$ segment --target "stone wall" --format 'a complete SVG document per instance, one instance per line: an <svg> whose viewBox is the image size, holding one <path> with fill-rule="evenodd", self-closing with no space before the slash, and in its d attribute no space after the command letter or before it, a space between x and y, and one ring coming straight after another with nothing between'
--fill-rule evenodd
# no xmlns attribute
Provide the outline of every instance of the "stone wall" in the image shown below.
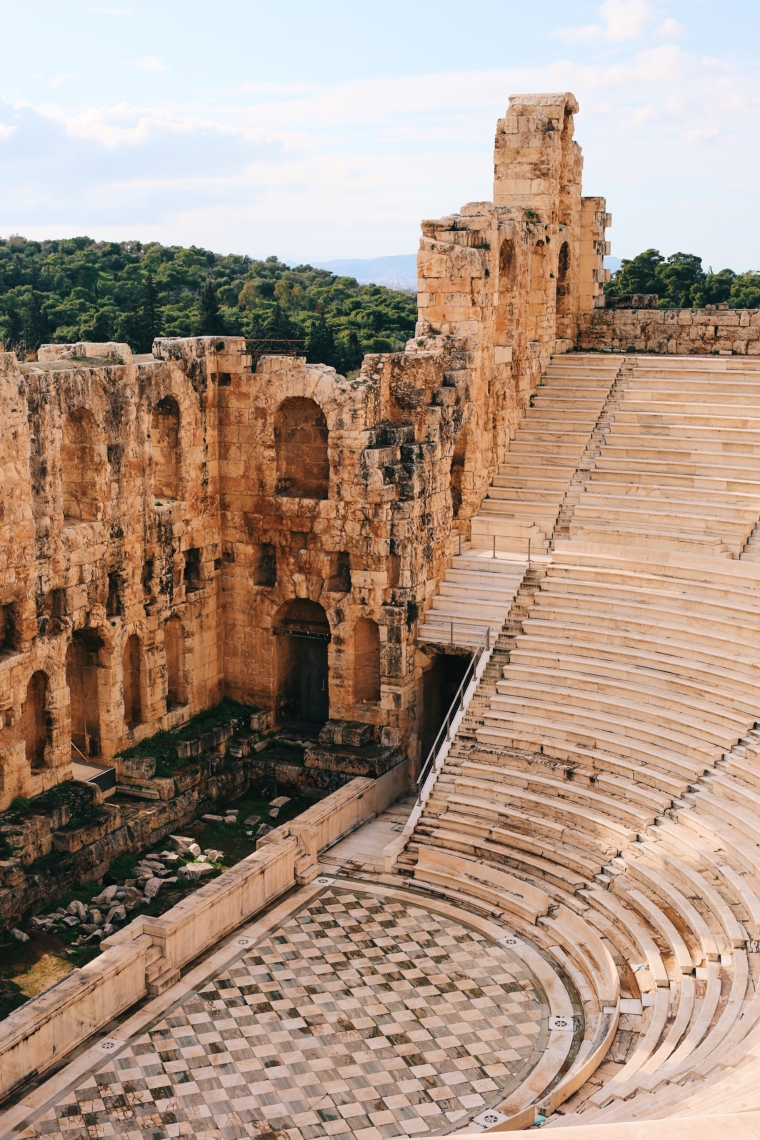
<svg viewBox="0 0 760 1140"><path fill-rule="evenodd" d="M380 782L357 778L293 821L272 831L258 850L159 917L140 916L102 943L103 953L12 1013L0 1024L0 1099L6 1099L14 1089L45 1070L149 992L158 993L179 978L179 970L251 918L297 883L309 883L318 873L317 857L320 850L387 806L387 792Z"/></svg>
<svg viewBox="0 0 760 1140"><path fill-rule="evenodd" d="M695 354L744 355L760 355L760 309L733 310L713 308L697 309L622 309L595 308L579 317L576 346L580 351L641 352L682 355Z"/></svg>
<svg viewBox="0 0 760 1140"><path fill-rule="evenodd" d="M543 370L555 350L566 351L575 343L580 315L591 309L610 274L603 268L604 255L610 251L603 234L611 221L603 198L581 197L582 156L573 138L576 101L570 93L541 95L512 96L506 117L498 121L494 149L494 201L466 204L458 214L423 222L418 262L419 336L456 335L469 355L468 400L457 448L461 472L457 473L458 504L454 526L464 533L513 437Z"/></svg>
<svg viewBox="0 0 760 1140"><path fill-rule="evenodd" d="M416 762L423 723L423 676L433 659L416 651L417 620L435 593L453 547L453 531L466 533L552 353L572 347L604 285L605 199L581 197L582 154L573 139L576 100L566 93L514 96L495 133L494 202L467 204L459 214L423 223L419 257L419 324L405 352L367 356L355 379L293 357L264 357L254 372L242 337L157 339L152 354L133 356L126 344L43 345L34 363L0 356L0 811L17 795L34 796L71 775L71 758L103 761L159 729L169 729L227 694L271 712L274 722L358 722L370 727L374 744Z"/></svg>

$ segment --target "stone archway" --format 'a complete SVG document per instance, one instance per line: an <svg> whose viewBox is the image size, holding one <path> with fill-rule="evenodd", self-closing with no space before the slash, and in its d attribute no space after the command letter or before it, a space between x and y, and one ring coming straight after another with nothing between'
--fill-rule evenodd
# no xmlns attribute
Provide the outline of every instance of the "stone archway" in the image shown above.
<svg viewBox="0 0 760 1140"><path fill-rule="evenodd" d="M46 711L48 680L47 675L42 671L36 671L29 680L25 700L21 710L20 733L25 745L26 758L32 768L40 768L45 766L45 751L49 735L46 720Z"/></svg>
<svg viewBox="0 0 760 1140"><path fill-rule="evenodd" d="M322 606L307 599L293 599L282 607L274 623L276 639L276 702L277 718L280 723L294 721L321 724L329 719L329 682L328 649L330 638L330 628L325 611Z"/></svg>

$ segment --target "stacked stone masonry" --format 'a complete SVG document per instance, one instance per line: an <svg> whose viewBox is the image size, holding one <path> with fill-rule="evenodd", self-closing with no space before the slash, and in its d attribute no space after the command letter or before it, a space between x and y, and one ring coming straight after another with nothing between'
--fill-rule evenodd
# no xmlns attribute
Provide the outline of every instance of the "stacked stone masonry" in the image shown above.
<svg viewBox="0 0 760 1140"><path fill-rule="evenodd" d="M86 1126L146 1137L168 1122L178 1135L402 1136L482 1129L561 1128L586 1136L585 1124L641 1128L666 1116L674 1138L732 1113L731 1134L753 1136L760 1061L760 596L754 564L760 549L760 369L756 313L603 308L606 201L581 195L581 153L573 139L574 96L568 94L513 97L496 133L494 199L424 225L419 254L419 327L405 352L368 356L354 380L296 358L265 357L253 372L241 338L161 340L142 358L120 345L45 346L34 363L2 357L2 599L0 806L70 777L72 753L99 760L228 696L257 705L279 726L297 718L323 723L317 755L345 737L405 753L414 769L431 728L429 701L444 668L487 640L477 677L404 828L381 817L399 791L399 766L347 784L296 821L268 834L259 851L159 920L139 919L111 938L102 957L13 1014L0 1041L4 1090L54 1062L56 1026L76 1025L75 1045L149 993L155 997L66 1070L8 1110L8 1134L67 1136Z"/></svg>

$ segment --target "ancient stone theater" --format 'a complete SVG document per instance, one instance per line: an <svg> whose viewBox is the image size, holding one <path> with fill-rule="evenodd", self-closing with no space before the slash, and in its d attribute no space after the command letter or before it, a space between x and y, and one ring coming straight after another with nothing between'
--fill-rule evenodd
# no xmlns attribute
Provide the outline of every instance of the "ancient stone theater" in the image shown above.
<svg viewBox="0 0 760 1140"><path fill-rule="evenodd" d="M0 894L2 921L22 925L74 885L105 882L112 859L174 837L218 803L265 784L313 805L262 834L248 854L159 915L139 906L162 863L144 865L127 922L89 923L101 952L0 1020L0 1137L322 1140L564 1128L572 1138L760 1136L760 478L760 311L652 309L649 297L605 298L606 200L583 196L572 94L514 95L495 132L493 199L421 224L417 333L402 352L369 355L350 378L296 356L249 354L243 338L156 339L148 356L117 343L43 345L33 362L0 354L0 808L30 801L3 829ZM242 721L185 740L181 728L226 698L249 710ZM98 812L78 829L60 789L88 793ZM177 770L135 745L174 739Z"/></svg>

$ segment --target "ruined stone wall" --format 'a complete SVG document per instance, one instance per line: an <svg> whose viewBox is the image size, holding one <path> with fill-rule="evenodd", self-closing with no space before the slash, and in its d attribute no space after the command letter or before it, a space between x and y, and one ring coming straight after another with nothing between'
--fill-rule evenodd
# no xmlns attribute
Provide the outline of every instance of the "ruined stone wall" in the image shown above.
<svg viewBox="0 0 760 1140"><path fill-rule="evenodd" d="M573 138L576 101L570 93L511 97L507 116L497 124L494 157L494 202L468 204L458 214L423 222L418 262L419 336L453 334L460 338L469 355L471 400L463 423L460 453L462 471L451 473L462 497L455 525L465 533L499 462L503 459L541 374L554 351L568 351L575 343L580 314L592 305L608 276L603 268L605 228L611 221L602 198L581 198L582 156Z"/></svg>
<svg viewBox="0 0 760 1140"><path fill-rule="evenodd" d="M50 346L41 348L38 362L20 364L13 353L0 358L2 455L0 598L5 622L0 659L0 808L18 795L32 796L71 774L71 759L108 760L115 752L149 734L188 718L223 695L223 679L217 601L220 565L216 391L218 374L242 369L244 342L227 337L224 341L155 342L155 356L133 357L127 346ZM166 632L175 646L171 698L166 665Z"/></svg>
<svg viewBox="0 0 760 1140"><path fill-rule="evenodd" d="M713 308L697 309L617 309L597 308L580 316L576 346L581 351L642 352L683 355L693 354L760 355L760 310L733 310Z"/></svg>
<svg viewBox="0 0 760 1140"><path fill-rule="evenodd" d="M279 720L287 719L295 652L293 636L300 633L327 640L329 719L358 721L375 726L377 741L405 748L417 725L418 684L414 650L416 617L435 588L447 556L452 515L449 479L452 455L469 396L467 361L452 338L440 337L431 345L422 340L406 353L366 356L360 375L350 382L326 367L291 358L267 358L223 394L221 412L222 599L224 612L226 689L230 695L274 710ZM299 492L299 470L286 474L281 456L287 445L283 411L308 400L323 413L327 479L320 496ZM314 426L309 426L302 449L315 447Z"/></svg>
<svg viewBox="0 0 760 1140"><path fill-rule="evenodd" d="M448 562L455 528L465 533L553 352L571 347L603 283L604 230L609 221L603 198L581 198L582 153L573 139L575 98L563 93L514 97L496 132L494 202L468 204L456 215L423 223L419 257L419 323L406 352L368 356L354 380L296 358L265 357L253 373L241 337L158 339L149 355L133 357L127 345L44 345L35 363L19 363L13 354L0 355L0 810L17 795L32 796L71 774L71 757L102 760L161 728L169 728L228 695L271 711L275 721L354 722L371 727L372 744L417 758L422 718L422 675L431 658L415 650L416 625Z"/></svg>
<svg viewBox="0 0 760 1140"><path fill-rule="evenodd" d="M71 774L71 760L104 761L143 737L187 719L227 694L274 711L278 723L294 718L304 651L326 654L324 712L313 719L350 720L372 725L376 743L414 749L419 683L414 650L416 622L447 560L452 513L449 480L452 456L470 394L467 356L452 337L414 343L408 352L368 357L354 381L294 358L267 358L253 374L241 338L157 340L150 356L133 357L126 346L48 346L37 362L20 364L12 353L2 357L2 575L0 585L4 637L0 662L0 809L18 795L32 796Z"/></svg>

